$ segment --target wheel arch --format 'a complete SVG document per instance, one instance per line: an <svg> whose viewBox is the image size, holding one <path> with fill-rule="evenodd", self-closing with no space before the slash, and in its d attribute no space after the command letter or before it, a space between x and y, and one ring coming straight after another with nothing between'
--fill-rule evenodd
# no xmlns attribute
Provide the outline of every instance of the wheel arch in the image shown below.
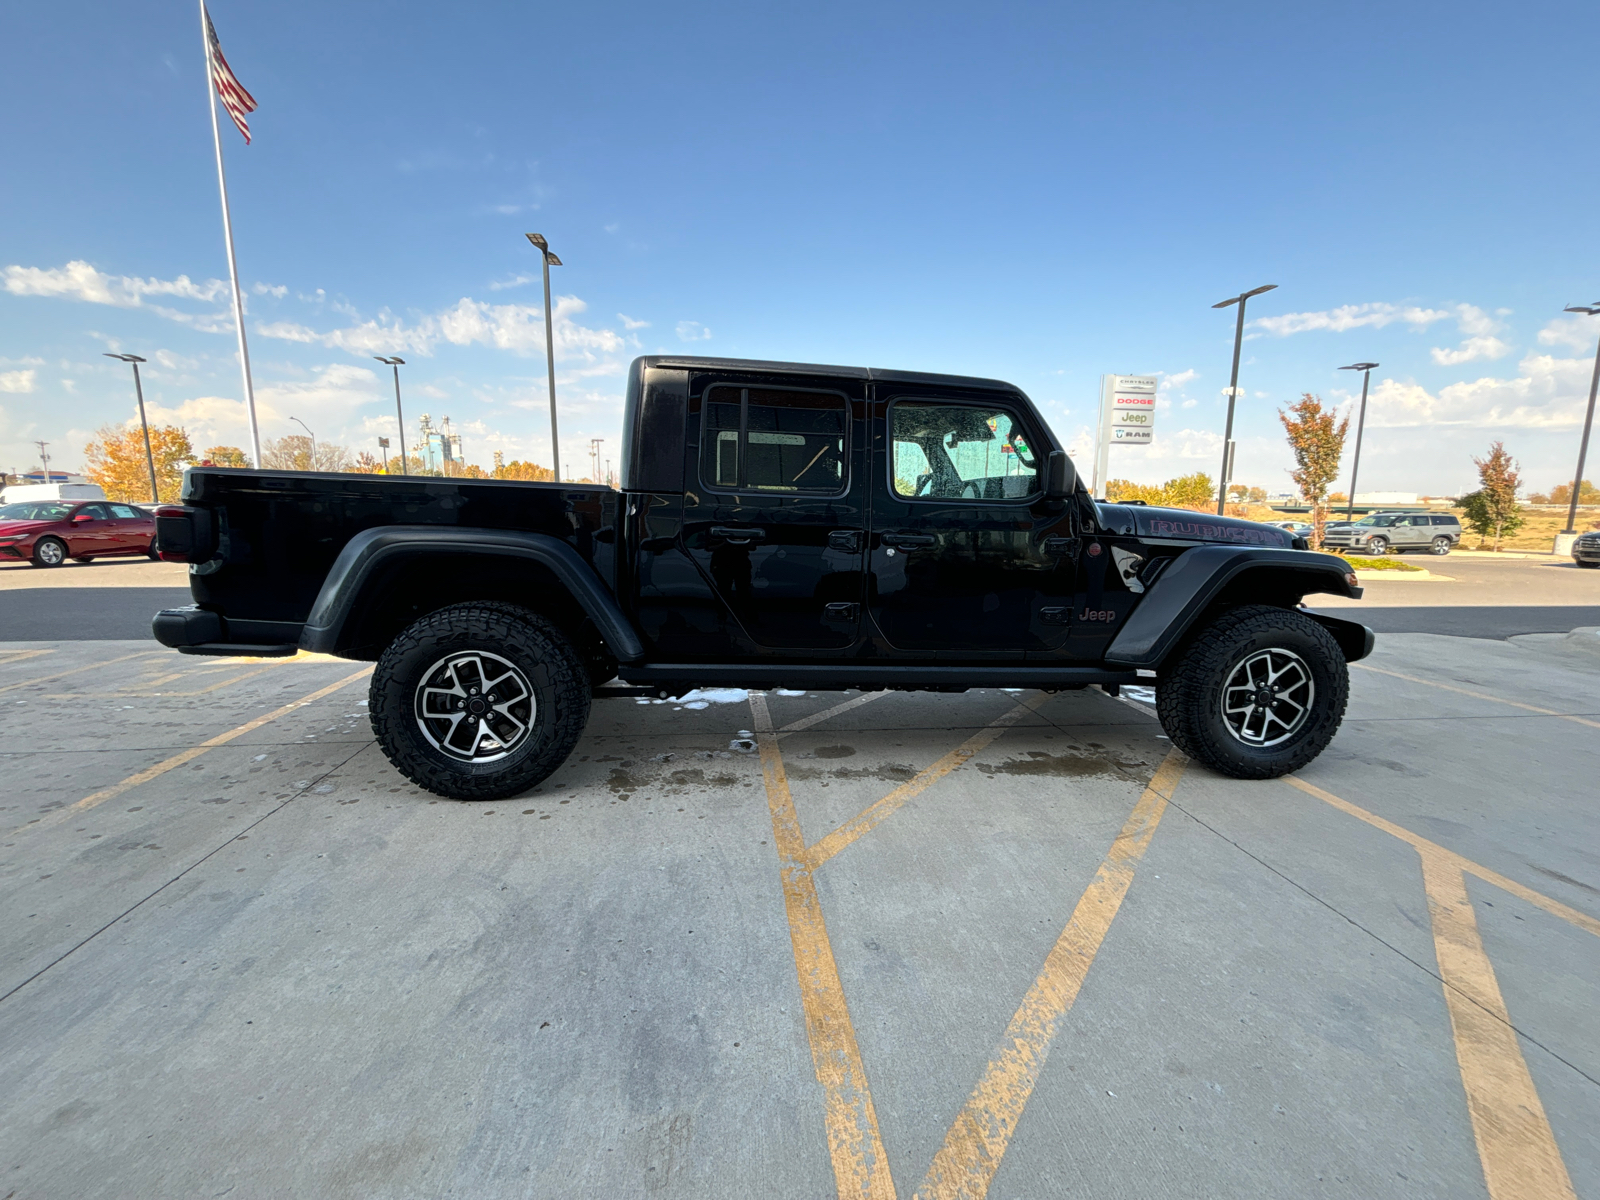
<svg viewBox="0 0 1600 1200"><path fill-rule="evenodd" d="M1158 670L1194 633L1222 611L1249 603L1295 609L1307 594L1331 594L1360 599L1362 593L1348 564L1334 555L1302 551L1204 546L1185 552L1152 585L1109 646L1104 659L1108 665ZM1331 631L1349 662L1364 656L1372 648L1371 632L1353 622L1306 613Z"/></svg>
<svg viewBox="0 0 1600 1200"><path fill-rule="evenodd" d="M497 601L516 604L547 617L578 644L599 647L620 661L637 661L645 654L638 634L591 566L567 543L549 535L484 529L389 526L364 531L346 544L325 580L299 639L304 650L375 660L392 638L415 620L455 603Z"/></svg>

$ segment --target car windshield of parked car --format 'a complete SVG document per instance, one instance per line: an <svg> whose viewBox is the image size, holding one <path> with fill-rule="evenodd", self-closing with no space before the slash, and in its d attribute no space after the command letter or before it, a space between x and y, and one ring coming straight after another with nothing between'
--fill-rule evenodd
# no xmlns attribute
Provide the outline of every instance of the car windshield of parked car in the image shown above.
<svg viewBox="0 0 1600 1200"><path fill-rule="evenodd" d="M21 502L0 506L0 520L61 520L66 518L70 510L70 505L58 502Z"/></svg>
<svg viewBox="0 0 1600 1200"><path fill-rule="evenodd" d="M1357 526L1376 527L1391 527L1397 518L1392 515L1369 515L1355 522Z"/></svg>

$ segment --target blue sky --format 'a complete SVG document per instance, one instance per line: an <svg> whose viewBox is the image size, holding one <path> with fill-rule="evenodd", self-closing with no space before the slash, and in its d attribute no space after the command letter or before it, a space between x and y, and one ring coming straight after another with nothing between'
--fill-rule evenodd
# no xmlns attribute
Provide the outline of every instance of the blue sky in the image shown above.
<svg viewBox="0 0 1600 1200"><path fill-rule="evenodd" d="M538 259L521 234L542 231L566 264L554 273L564 463L586 473L589 437L618 450L622 373L633 354L675 351L997 375L1025 388L1085 465L1100 374L1162 372L1164 405L1154 447L1115 449L1111 473L1148 481L1218 465L1233 323L1213 302L1264 282L1280 286L1249 309L1236 479L1280 490L1289 458L1274 413L1305 390L1347 403L1354 360L1377 359L1361 487L1447 493L1472 484L1471 456L1503 438L1537 490L1570 476L1600 321L1562 318L1562 304L1600 300L1594 250L1595 112L1587 88L1600 17L1580 4L673 5L214 1L212 15L233 68L259 101L250 147L223 121L263 436L299 432L290 416L357 450L393 433L392 395L371 354L403 354L408 418L452 416L471 459L549 457ZM147 356L147 395L158 418L183 421L199 444L246 442L230 317L196 6L183 2L8 6L0 27L10 51L0 101L0 467L32 466L42 437L57 465L75 466L93 429L134 416L128 369L100 356L110 348Z"/></svg>

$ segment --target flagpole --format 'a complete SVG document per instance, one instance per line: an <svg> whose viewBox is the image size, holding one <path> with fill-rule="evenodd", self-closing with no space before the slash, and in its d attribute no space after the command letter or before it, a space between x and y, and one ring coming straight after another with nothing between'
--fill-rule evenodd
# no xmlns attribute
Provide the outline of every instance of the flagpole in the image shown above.
<svg viewBox="0 0 1600 1200"><path fill-rule="evenodd" d="M246 337L241 291L239 286L218 116L216 112L216 86L205 0L200 0L201 28L206 57L206 81L216 157L223 223L244 391L249 421L252 458L255 468L260 469L262 465L260 441Z"/></svg>

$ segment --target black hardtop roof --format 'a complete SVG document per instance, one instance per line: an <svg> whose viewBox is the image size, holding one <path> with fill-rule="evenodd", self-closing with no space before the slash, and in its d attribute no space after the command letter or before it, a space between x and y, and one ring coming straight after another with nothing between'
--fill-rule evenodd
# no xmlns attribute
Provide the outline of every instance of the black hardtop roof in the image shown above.
<svg viewBox="0 0 1600 1200"><path fill-rule="evenodd" d="M740 370L779 374L829 375L884 382L935 384L1022 394L1022 389L1006 381L976 377L876 368L693 356L641 356L635 364L647 368L663 368L682 367L701 371Z"/></svg>

